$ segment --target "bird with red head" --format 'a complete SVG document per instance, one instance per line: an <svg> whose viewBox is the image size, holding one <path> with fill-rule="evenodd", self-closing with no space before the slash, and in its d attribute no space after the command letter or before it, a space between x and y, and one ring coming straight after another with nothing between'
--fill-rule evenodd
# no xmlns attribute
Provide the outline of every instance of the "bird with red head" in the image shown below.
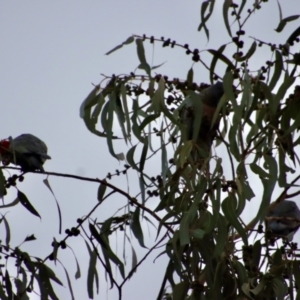
<svg viewBox="0 0 300 300"><path fill-rule="evenodd" d="M47 146L43 141L31 134L23 134L13 139L12 138L6 139L0 141L0 152L2 164L5 165L12 163L21 167L22 171L26 172L38 170L39 171L44 171L43 165L47 159L52 159L47 153Z"/></svg>

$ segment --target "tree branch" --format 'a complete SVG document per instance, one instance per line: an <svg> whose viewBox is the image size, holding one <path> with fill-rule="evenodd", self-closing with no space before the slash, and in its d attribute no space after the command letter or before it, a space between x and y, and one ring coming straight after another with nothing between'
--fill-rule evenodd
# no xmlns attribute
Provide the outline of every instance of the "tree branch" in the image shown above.
<svg viewBox="0 0 300 300"><path fill-rule="evenodd" d="M50 175L60 177L71 178L84 181L100 183L108 187L127 198L131 203L143 210L147 212L154 218L170 231L171 233L175 233L174 232L173 228L172 228L163 222L162 219L149 208L145 206L140 203L136 199L132 197L127 193L121 189L106 181L101 179L95 178L86 177L69 174L53 172L46 171L42 172L38 171L32 171L27 173L33 173ZM1 168L9 169L20 170L20 168L12 167L0 167Z"/></svg>

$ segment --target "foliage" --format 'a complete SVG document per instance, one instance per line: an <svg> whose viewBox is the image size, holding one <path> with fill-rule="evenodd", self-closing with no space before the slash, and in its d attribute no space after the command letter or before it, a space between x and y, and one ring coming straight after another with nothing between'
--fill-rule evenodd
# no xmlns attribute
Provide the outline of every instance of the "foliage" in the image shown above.
<svg viewBox="0 0 300 300"><path fill-rule="evenodd" d="M91 210L90 214L78 220L78 224L66 232L66 236L60 243L54 239L52 252L44 259L33 257L19 248L11 248L9 222L4 215L1 220L6 230L6 238L1 253L16 260L17 275L13 289L8 267L2 265L2 284L0 288L0 299L11 299L13 294L18 295L19 299L29 299L28 293L35 288L45 298L57 299L52 283L63 284L47 264L48 260L58 261L60 250L66 248L68 239L81 233L85 238L89 260L87 292L92 299L99 288L99 272L104 270L110 286L118 289L121 300L122 288L151 252L164 247L158 255L168 260L163 281L158 290L157 299L277 299L294 299L300 285L299 261L297 245L286 241L280 246L273 236L262 225L270 206L271 199L277 202L296 196L298 192L288 194L289 189L295 185L300 176L290 180L288 176L294 174L299 162L296 150L300 142L300 87L295 84L298 76L300 62L298 48L300 28L286 34L287 23L297 20L299 15L283 18L279 2L280 19L276 31L282 36L282 43L278 45L250 37L251 44L246 51L241 51L248 40L245 36L245 25L255 12L263 9L264 1L253 1L253 6L246 11L249 1L241 1L240 5L223 0L223 19L230 41L217 49L199 50L169 39L134 35L108 52L108 56L126 45L135 43L139 64L136 71L125 75L105 76L102 82L94 88L81 105L80 115L89 131L98 136L106 139L109 153L118 160L126 160L124 168L102 180L48 172L46 174L90 181L98 183L98 202ZM196 143L184 136L185 128L181 118L181 111L191 102L194 111L201 111L199 95L208 85L195 83L192 66L184 80L170 79L164 74L153 75L153 71L162 66L150 66L145 55L148 42L171 48L182 48L184 54L188 54L194 64L202 64L211 82L218 80L223 82L224 94L215 110L210 126L220 122L210 156L203 154ZM122 210L100 223L91 216L107 198L116 193L128 199L128 205ZM132 267L128 266L112 249L110 241L112 234L117 231L123 232L125 241L132 246ZM134 197L111 182L121 175L133 172L138 173L140 193ZM143 259L137 258L129 230L142 248L146 248L143 226L146 222L156 227L156 238ZM203 30L209 40L210 34L208 22L214 12L216 1L211 0L202 2L199 31ZM253 220L247 225L240 218L248 201L254 200L254 196L261 197L261 203ZM270 49L270 58L257 72L251 67L261 46ZM0 174L0 192L4 196L8 187L16 184L24 175L6 178L2 167ZM21 204L38 218L38 213L23 193L18 190L18 198L12 203L1 206L6 207ZM128 149L127 153L115 153L115 141L124 141ZM257 188L251 184L250 177L261 180L262 194L257 196ZM193 124L195 131L200 132L202 122L200 112ZM155 175L150 174L153 169L153 161L158 155L161 163ZM272 195L276 184L284 190L279 197ZM71 298L74 298L69 275L65 268ZM195 161L192 152L199 149L201 159ZM217 64L222 66L223 74L217 74ZM148 208L151 203L158 203L155 210ZM79 265L76 259L77 269L76 278L80 277ZM33 241L35 236L29 236L25 241ZM230 166L230 171L224 169L225 164ZM96 264L104 266L100 271ZM211 64L206 63L209 55ZM288 89L294 89L289 96Z"/></svg>

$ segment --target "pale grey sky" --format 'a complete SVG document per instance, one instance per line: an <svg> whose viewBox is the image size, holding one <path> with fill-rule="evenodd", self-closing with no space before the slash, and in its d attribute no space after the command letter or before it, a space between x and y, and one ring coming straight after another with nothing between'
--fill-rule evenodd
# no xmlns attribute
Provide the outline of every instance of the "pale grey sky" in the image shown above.
<svg viewBox="0 0 300 300"><path fill-rule="evenodd" d="M122 167L107 151L106 141L91 134L79 117L79 108L83 100L92 88L91 83L97 84L101 79L100 72L107 75L132 72L139 65L134 43L108 56L103 55L132 34L144 34L173 39L182 44L188 43L193 49L218 48L229 40L223 22L221 1L217 1L214 15L208 23L211 34L209 43L203 32L196 31L200 21L200 1L65 1L2 1L0 5L1 12L0 25L1 53L0 57L1 125L0 138L14 137L22 133L32 133L46 142L52 159L45 164L45 169L50 171L75 174L90 177L104 178L107 173ZM55 204L51 194L42 183L43 175L29 174L19 186L42 216L41 221L31 215L21 206L10 208L7 217L12 227L12 246L22 243L27 234L34 233L39 240L23 245L23 249L41 257L49 254L50 245L54 236L59 240L65 236L58 236L58 218ZM50 182L62 209L64 229L74 226L77 218L87 214L96 202L97 184L60 178L50 177ZM163 276L164 260L153 261L158 252L139 268L137 274L124 286L123 299L155 299ZM147 59L155 65L166 62L157 72L173 77L184 78L192 64L190 58L179 49L162 48L158 42L153 50L152 46L147 47ZM269 7L256 12L246 28L246 36L254 36L263 40L277 43L285 41L272 30L278 26L279 15L276 2L270 1L262 6ZM76 299L86 299L86 275L89 257L84 242L79 238L71 238L68 242L75 252L81 265L82 279L72 281ZM95 215L101 221L105 220L119 207L126 202L118 196L107 200ZM95 299L116 299L116 290L107 291L102 267L98 263L98 271L100 276L100 294ZM69 250L63 250L61 260L67 268L71 277L74 278L75 262ZM270 57L268 49L261 48L255 61L251 60L250 68L255 71ZM299 13L295 11L295 1L281 1L284 17ZM197 63L194 67L196 82L208 82L208 73ZM258 207L259 194L244 215L247 220L251 218ZM69 299L69 289L57 287L59 299ZM113 180L116 185L126 189L127 183L124 175ZM56 268L49 264L66 285L64 272L60 266ZM15 189L10 189L6 201L14 199L16 195ZM125 152L129 150L121 144L116 147L116 152ZM245 38L245 50L253 43L251 39ZM153 241L153 237L149 238L145 229L146 242ZM295 28L296 22L288 25L286 29ZM139 260L145 251L138 251ZM139 191L138 187L131 187L131 191ZM212 58L207 54L208 64ZM2 224L1 235L5 232ZM132 184L136 177L130 178ZM219 67L220 76L223 69ZM160 170L153 169L154 174ZM294 238L299 240L299 234ZM136 251L138 246L134 243Z"/></svg>

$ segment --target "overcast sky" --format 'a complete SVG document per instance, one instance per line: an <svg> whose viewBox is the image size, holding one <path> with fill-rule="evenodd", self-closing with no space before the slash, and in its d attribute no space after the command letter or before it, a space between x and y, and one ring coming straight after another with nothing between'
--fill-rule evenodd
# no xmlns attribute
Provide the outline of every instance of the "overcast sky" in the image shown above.
<svg viewBox="0 0 300 300"><path fill-rule="evenodd" d="M97 84L102 78L99 73L108 75L132 72L139 64L134 44L125 47L110 56L103 55L109 50L123 41L132 34L145 34L150 36L171 38L182 44L188 43L193 49L218 48L229 40L222 19L222 1L217 1L214 15L208 23L211 34L209 43L203 32L199 33L197 29L200 21L200 1L67 1L2 1L0 5L1 13L0 23L1 53L0 57L1 125L0 138L14 137L22 133L32 133L46 142L52 159L45 164L46 170L104 179L107 173L122 167L107 151L106 141L89 133L79 115L79 108L86 95L92 90L92 83ZM24 245L22 249L40 257L48 256L53 237L60 241L64 236L58 236L58 219L55 203L52 196L42 182L45 176L34 174L27 174L24 183L18 184L20 190L24 192L42 217L42 221L32 216L21 205L10 209L7 218L12 228L12 247L21 243L28 234L35 234L38 240ZM49 180L61 207L63 216L63 229L69 228L76 225L76 219L87 214L96 202L97 184L61 178L50 177ZM155 299L158 293L160 283L163 277L164 260L152 261L159 251L148 260L125 286L123 293L124 299ZM184 78L192 64L190 58L180 49L162 48L158 42L154 47L147 47L147 60L155 65L166 62L157 72L173 77ZM288 36L281 37L274 32L278 24L279 15L276 1L269 1L250 21L246 28L246 37L251 36L275 43L282 43ZM82 238L71 238L69 244L77 255L81 266L82 276L77 282L73 279L73 287L77 299L86 299L86 275L89 257ZM119 197L113 197L105 202L94 216L100 221L107 219L119 207L127 202ZM103 268L98 263L98 272L101 277L100 286L100 295L94 299L116 299L116 290L107 291ZM63 250L61 260L68 269L70 276L74 279L75 263L70 250ZM262 48L255 60L251 60L250 69L256 71L270 56L269 50ZM209 83L208 74L199 63L194 66L195 74L195 81ZM261 199L258 193L243 216L247 222L254 214ZM295 14L295 1L281 1L284 17ZM62 267L49 264L65 284L66 282ZM115 184L126 190L126 177L121 176L113 180ZM60 299L69 299L68 288L57 288ZM9 202L16 197L15 189L10 189L5 201ZM121 143L117 145L116 152L125 152L129 150ZM251 39L245 38L245 50L253 43ZM4 227L1 223L1 239L4 240ZM287 31L295 27L296 22L287 26ZM140 189L131 186L132 195ZM130 179L131 184L135 182L137 177L133 175ZM137 251L139 260L145 251ZM160 173L153 164L153 174ZM207 56L209 65L211 57ZM295 239L299 241L299 233ZM219 68L221 76L223 69ZM138 246L134 243L136 251Z"/></svg>

